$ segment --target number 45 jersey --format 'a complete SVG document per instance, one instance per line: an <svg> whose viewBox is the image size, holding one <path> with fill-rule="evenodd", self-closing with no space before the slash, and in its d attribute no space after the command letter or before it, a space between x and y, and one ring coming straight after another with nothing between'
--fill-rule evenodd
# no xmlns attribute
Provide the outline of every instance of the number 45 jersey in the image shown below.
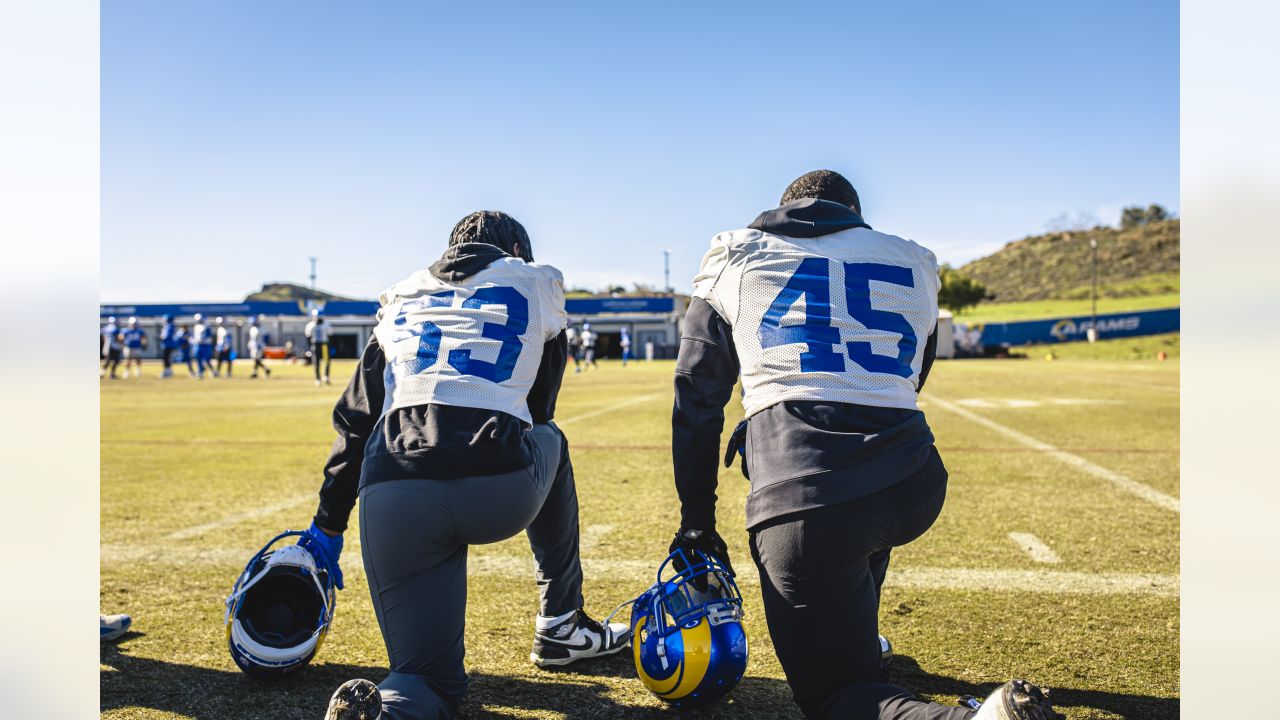
<svg viewBox="0 0 1280 720"><path fill-rule="evenodd" d="M544 343L559 336L566 323L562 274L557 269L503 255L472 275L453 274L440 277L424 269L383 292L375 334L379 345L386 356L384 414L393 409L432 404L501 411L532 424L527 398L537 376Z"/></svg>
<svg viewBox="0 0 1280 720"><path fill-rule="evenodd" d="M769 224L718 234L703 261L692 295L704 299L730 327L740 365L745 413L748 417L783 401L824 401L876 407L915 409L926 344L937 323L939 279L937 261L932 252L914 242L872 230L855 215L857 226L832 232L819 226L780 227L787 235L755 228Z"/></svg>

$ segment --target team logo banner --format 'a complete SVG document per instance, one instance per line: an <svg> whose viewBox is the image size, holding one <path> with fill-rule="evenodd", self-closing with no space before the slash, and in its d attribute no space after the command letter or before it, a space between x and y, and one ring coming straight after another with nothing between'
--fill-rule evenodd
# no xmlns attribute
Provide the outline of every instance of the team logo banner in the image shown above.
<svg viewBox="0 0 1280 720"><path fill-rule="evenodd" d="M1066 318L1005 323L994 323L981 326L981 345L989 347L1078 341L1086 339L1088 330L1094 326L1094 320L1090 315ZM1099 339L1128 337L1176 332L1180 329L1180 308L1099 315L1096 322Z"/></svg>

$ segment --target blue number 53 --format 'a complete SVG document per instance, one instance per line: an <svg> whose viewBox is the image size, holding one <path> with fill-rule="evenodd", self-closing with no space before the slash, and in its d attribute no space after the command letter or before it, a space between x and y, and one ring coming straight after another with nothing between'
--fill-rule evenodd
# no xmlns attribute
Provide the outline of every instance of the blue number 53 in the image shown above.
<svg viewBox="0 0 1280 720"><path fill-rule="evenodd" d="M823 258L805 258L788 280L762 318L758 336L762 348L799 343L807 344L807 350L801 353L800 363L802 372L843 372L846 368L844 359L834 348L840 341L839 330L831 325L830 284L829 260ZM917 345L917 337L909 322L899 313L872 308L870 300L870 284L872 280L914 288L913 274L909 268L877 263L844 263L846 303L851 317L869 329L886 331L900 335L896 357L873 353L870 341L851 341L846 344L849 359L867 371L909 377L912 373L911 365ZM805 301L805 321L802 325L781 326L781 319L802 296Z"/></svg>
<svg viewBox="0 0 1280 720"><path fill-rule="evenodd" d="M503 323L483 323L480 336L501 342L496 361L489 362L472 358L472 349L455 349L448 352L447 362L462 375L475 376L497 383L510 379L522 350L521 336L528 328L529 313L527 299L512 287L492 286L478 289L462 303L462 308L480 308L486 305L504 305L507 311L507 321ZM407 360L394 359L389 367L397 378L419 373L437 364L443 332L437 324L428 321L412 326L406 322L409 311L433 307L451 306L455 296L455 291L445 291L421 299L405 302L393 323L398 328L392 340L399 342L415 337L419 338L418 349L414 356Z"/></svg>

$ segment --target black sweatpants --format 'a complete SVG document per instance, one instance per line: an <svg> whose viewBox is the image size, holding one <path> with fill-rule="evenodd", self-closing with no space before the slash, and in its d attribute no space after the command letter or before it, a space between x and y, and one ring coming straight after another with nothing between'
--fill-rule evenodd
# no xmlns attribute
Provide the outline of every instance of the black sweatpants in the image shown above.
<svg viewBox="0 0 1280 720"><path fill-rule="evenodd" d="M798 705L808 718L903 720L966 720L974 715L972 710L929 703L885 681L881 670L878 631L879 597L891 549L917 539L931 526L940 513L946 493L947 473L935 449L928 463L914 475L878 493L854 501L778 518L752 529L750 541L752 555L759 570L767 624L778 657Z"/></svg>
<svg viewBox="0 0 1280 720"><path fill-rule="evenodd" d="M330 349L329 342L312 342L312 362L316 381L325 380L329 378L331 362ZM321 365L322 360L324 364L322 376Z"/></svg>

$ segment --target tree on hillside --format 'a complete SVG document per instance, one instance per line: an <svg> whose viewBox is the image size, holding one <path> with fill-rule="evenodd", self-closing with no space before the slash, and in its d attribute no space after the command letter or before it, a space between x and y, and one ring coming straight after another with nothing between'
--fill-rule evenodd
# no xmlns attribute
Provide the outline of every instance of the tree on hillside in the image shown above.
<svg viewBox="0 0 1280 720"><path fill-rule="evenodd" d="M1151 204L1144 213L1144 224L1162 221L1166 220L1170 217L1168 212L1161 206L1157 204Z"/></svg>
<svg viewBox="0 0 1280 720"><path fill-rule="evenodd" d="M975 306L984 300L993 299L983 284L958 272L949 265L945 264L940 267L941 286L938 297L939 305L956 313L962 312L964 309Z"/></svg>
<svg viewBox="0 0 1280 720"><path fill-rule="evenodd" d="M1129 206L1122 210L1120 229L1129 229L1140 226L1169 219L1170 215L1166 209L1157 204L1151 204L1145 209L1139 206Z"/></svg>

